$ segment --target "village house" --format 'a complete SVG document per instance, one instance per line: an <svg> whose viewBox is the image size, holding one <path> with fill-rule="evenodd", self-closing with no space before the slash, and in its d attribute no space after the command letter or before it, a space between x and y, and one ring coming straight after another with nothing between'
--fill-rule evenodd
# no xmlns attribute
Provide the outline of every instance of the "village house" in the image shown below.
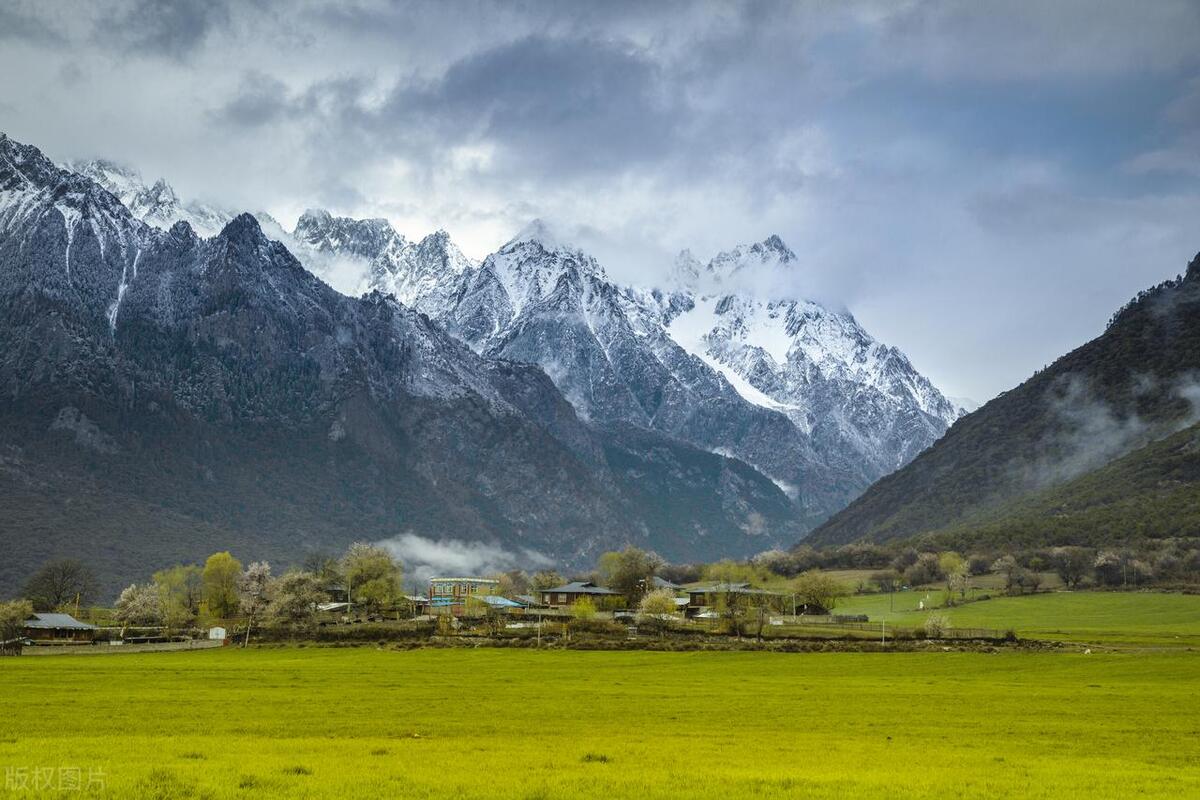
<svg viewBox="0 0 1200 800"><path fill-rule="evenodd" d="M513 597L517 601L526 609L543 609L547 607L545 603L541 600L540 596L532 594L518 594Z"/></svg>
<svg viewBox="0 0 1200 800"><path fill-rule="evenodd" d="M471 597L481 597L494 594L499 585L498 580L476 577L432 577L429 583L427 610L430 614L445 613L461 615L465 609L467 599Z"/></svg>
<svg viewBox="0 0 1200 800"><path fill-rule="evenodd" d="M743 600L759 601L773 597L783 597L778 593L752 587L747 583L735 583L723 582L698 586L686 589L688 596L686 611L687 615L695 615L715 606L719 603L722 597Z"/></svg>
<svg viewBox="0 0 1200 800"><path fill-rule="evenodd" d="M527 606L518 599L512 599L497 595L480 595L479 599L492 609L496 611L505 612L514 612L524 610Z"/></svg>
<svg viewBox="0 0 1200 800"><path fill-rule="evenodd" d="M540 591L542 603L550 608L572 605L582 598L589 598L598 605L607 598L620 597L618 593L589 581L574 581L563 585L546 589Z"/></svg>
<svg viewBox="0 0 1200 800"><path fill-rule="evenodd" d="M96 630L95 626L78 621L69 614L55 613L35 613L23 622L23 635L36 644L91 644Z"/></svg>

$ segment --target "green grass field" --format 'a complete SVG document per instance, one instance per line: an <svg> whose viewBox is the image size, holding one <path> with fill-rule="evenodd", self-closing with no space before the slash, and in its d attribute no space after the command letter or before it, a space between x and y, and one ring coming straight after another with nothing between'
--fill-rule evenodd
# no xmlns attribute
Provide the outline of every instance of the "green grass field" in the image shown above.
<svg viewBox="0 0 1200 800"><path fill-rule="evenodd" d="M597 652L484 649L398 651L320 648L228 649L187 653L0 659L0 763L7 771L42 768L104 772L105 791L60 791L57 796L123 798L546 798L591 797L685 798L1001 797L1040 798L1199 797L1200 655L1190 652L1080 654L1076 652L814 654ZM8 784L8 797L40 796Z"/></svg>
<svg viewBox="0 0 1200 800"><path fill-rule="evenodd" d="M1095 643L1200 647L1200 595L1145 592L1051 592L1025 596L999 597L934 611L946 615L954 627L973 628L1014 629L1021 637L1057 639ZM850 596L839 602L837 613L867 614L872 621L885 620L894 625L919 627L932 611L916 611L919 600L929 598L926 602L941 603L942 593L934 591L897 592L894 601L884 594Z"/></svg>

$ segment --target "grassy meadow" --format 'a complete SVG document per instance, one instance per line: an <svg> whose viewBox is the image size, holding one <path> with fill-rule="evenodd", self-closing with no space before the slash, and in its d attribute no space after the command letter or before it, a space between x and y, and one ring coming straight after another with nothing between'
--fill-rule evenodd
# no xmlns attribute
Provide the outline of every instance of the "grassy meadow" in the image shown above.
<svg viewBox="0 0 1200 800"><path fill-rule="evenodd" d="M810 797L952 797L1090 798L1199 796L1200 656L1192 652L900 653L612 652L457 649L398 650L285 647L184 653L1 659L0 664L0 766L72 768L103 772L104 788L42 792L8 787L8 796L147 798L319 798Z"/></svg>
<svg viewBox="0 0 1200 800"><path fill-rule="evenodd" d="M883 620L895 625L918 626L933 612L946 616L952 626L963 628L1013 629L1023 638L1055 639L1090 643L1200 647L1200 595L1153 592L1053 592L1016 596L1001 596L948 608L920 611L917 606L922 599L928 605L941 603L944 591L936 589L897 592L892 599L886 594L854 595L838 601L837 613L867 614L873 622Z"/></svg>

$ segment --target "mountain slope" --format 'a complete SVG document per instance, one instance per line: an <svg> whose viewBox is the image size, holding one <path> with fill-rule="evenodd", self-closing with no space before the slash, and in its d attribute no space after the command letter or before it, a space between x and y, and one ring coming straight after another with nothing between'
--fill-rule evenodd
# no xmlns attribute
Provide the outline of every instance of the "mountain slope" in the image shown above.
<svg viewBox="0 0 1200 800"><path fill-rule="evenodd" d="M1145 292L1116 314L1103 335L1066 355L1019 386L955 423L941 440L906 467L881 480L864 495L813 533L814 543L840 543L862 538L885 540L967 525L1005 504L1030 499L1034 493L1078 479L1124 455L1169 436L1197 422L1196 370L1200 367L1200 258L1191 262L1184 276Z"/></svg>
<svg viewBox="0 0 1200 800"><path fill-rule="evenodd" d="M1194 537L1200 528L1200 426L1195 425L1139 448L1099 468L1056 486L992 507L985 508L943 528L930 531L921 538L932 547L965 550L971 547L991 548L1084 545L1098 547L1123 544L1138 538Z"/></svg>
<svg viewBox="0 0 1200 800"><path fill-rule="evenodd" d="M295 561L311 549L334 550L357 538L380 539L404 533L492 542L578 564L600 551L630 541L680 559L755 552L801 533L792 505L777 487L744 464L656 435L597 427L582 420L537 367L482 357L413 310L377 292L358 299L340 295L303 268L284 246L266 238L254 217L238 215L215 236L201 240L184 221L163 232L136 219L112 194L84 176L56 168L35 149L0 136L0 495L0 535L13 556L0 562L0 590L11 590L41 559L67 555L93 562L109 589L176 560L195 560L214 550L232 548L243 557Z"/></svg>

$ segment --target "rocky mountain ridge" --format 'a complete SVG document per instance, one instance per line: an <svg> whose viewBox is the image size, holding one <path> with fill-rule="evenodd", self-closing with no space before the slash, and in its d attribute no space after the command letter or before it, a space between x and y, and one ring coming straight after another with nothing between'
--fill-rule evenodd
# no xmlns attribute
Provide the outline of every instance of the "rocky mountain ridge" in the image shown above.
<svg viewBox="0 0 1200 800"><path fill-rule="evenodd" d="M901 350L878 342L849 314L802 297L803 264L778 236L733 248L702 263L685 250L660 286L630 287L612 281L597 260L537 219L480 264L464 256L444 230L410 242L384 219L353 219L310 208L288 232L263 213L258 218L271 237L284 242L308 269L348 294L378 291L422 312L481 355L536 364L548 374L579 415L598 424L625 424L656 431L718 454L736 457L755 467L790 495L809 524L816 524L843 507L876 479L906 464L938 438L962 412L917 371Z"/></svg>
<svg viewBox="0 0 1200 800"><path fill-rule="evenodd" d="M537 220L477 266L463 260L444 270L442 258L396 263L386 275L368 280L367 287L387 292L420 280L438 292L406 292L400 298L426 313L478 352L540 365L581 413L589 418L622 421L660 431L705 448L746 460L784 488L812 521L839 509L877 478L903 465L938 438L960 413L899 351L876 341L849 315L785 293L795 291L797 258L777 236L719 254L706 265L682 253L665 287L624 287L612 281L595 258L568 242Z"/></svg>
<svg viewBox="0 0 1200 800"><path fill-rule="evenodd" d="M203 239L183 220L164 230L140 221L110 192L86 176L58 168L35 149L0 135L0 439L1 529L16 556L0 567L0 585L10 589L33 566L48 557L70 555L94 562L110 588L167 564L231 547L245 557L295 562L310 550L336 550L355 538L384 539L404 533L489 543L569 564L588 562L598 551L631 542L679 559L746 554L793 540L804 532L793 506L776 486L745 464L643 429L582 419L540 368L479 353L448 334L426 316L377 291L356 299L340 294L311 273L250 214L235 215L217 235Z"/></svg>

